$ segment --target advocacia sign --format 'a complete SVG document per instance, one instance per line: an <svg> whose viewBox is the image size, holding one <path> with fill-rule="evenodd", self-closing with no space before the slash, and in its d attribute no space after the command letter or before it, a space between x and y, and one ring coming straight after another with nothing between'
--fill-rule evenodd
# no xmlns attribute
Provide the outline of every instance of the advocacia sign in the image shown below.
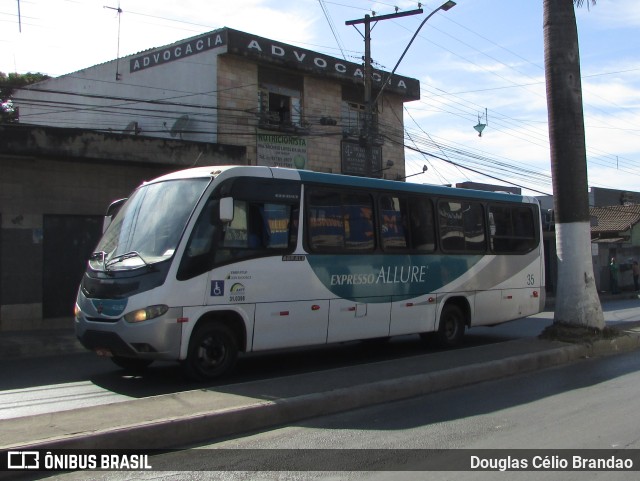
<svg viewBox="0 0 640 481"><path fill-rule="evenodd" d="M208 51L219 48L221 54L227 53L249 58L265 63L276 64L289 69L306 71L311 74L353 81L359 83L364 81L364 69L362 64L350 62L330 56L228 28L223 28L167 46L147 51L130 59L130 72L133 73ZM420 96L419 80L394 74L388 81L386 72L374 69L372 75L374 87L379 88L386 79L386 91L401 95L407 100L418 100Z"/></svg>

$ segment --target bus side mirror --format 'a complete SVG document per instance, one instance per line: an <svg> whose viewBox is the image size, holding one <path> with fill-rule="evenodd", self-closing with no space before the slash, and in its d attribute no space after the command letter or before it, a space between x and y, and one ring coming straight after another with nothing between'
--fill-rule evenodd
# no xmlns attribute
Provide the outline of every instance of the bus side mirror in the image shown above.
<svg viewBox="0 0 640 481"><path fill-rule="evenodd" d="M124 198L115 201L110 204L104 217L103 222L103 234L110 224L121 208L128 199Z"/></svg>
<svg viewBox="0 0 640 481"><path fill-rule="evenodd" d="M234 201L232 197L226 197L220 199L219 210L219 220L224 223L229 223L233 220L234 214Z"/></svg>

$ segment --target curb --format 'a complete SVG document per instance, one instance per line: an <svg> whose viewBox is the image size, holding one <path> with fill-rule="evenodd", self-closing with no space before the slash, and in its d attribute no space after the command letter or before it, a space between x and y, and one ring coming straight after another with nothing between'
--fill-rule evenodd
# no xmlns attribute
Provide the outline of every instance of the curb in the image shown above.
<svg viewBox="0 0 640 481"><path fill-rule="evenodd" d="M35 358L65 354L76 354L90 352L83 347L77 339L73 330L65 329L53 329L55 330L38 331L37 333L33 331L15 331L9 334L5 333L2 336L2 340L0 352L0 360L10 360L30 358Z"/></svg>
<svg viewBox="0 0 640 481"><path fill-rule="evenodd" d="M383 403L397 401L445 390L498 379L517 374L553 367L582 359L626 352L640 348L640 334L627 332L619 338L601 341L588 345L573 345L556 341L539 341L549 343L550 349L539 352L513 356L498 360L430 373L413 375L348 387L269 401L260 401L221 410L214 410L177 417L160 419L96 431L76 433L14 446L6 446L1 449L139 449L141 445L148 449L168 449L209 441L213 438L220 438L268 428Z"/></svg>
<svg viewBox="0 0 640 481"><path fill-rule="evenodd" d="M630 329L622 330L623 334L618 337L608 340L601 340L591 344L583 346L586 352L584 357L596 357L632 351L640 348L640 329L637 327L631 327Z"/></svg>

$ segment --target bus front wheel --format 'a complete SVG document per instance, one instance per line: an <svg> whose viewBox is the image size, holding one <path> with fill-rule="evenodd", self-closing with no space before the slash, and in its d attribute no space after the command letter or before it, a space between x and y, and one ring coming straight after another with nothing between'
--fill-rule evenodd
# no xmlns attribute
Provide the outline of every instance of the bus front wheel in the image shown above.
<svg viewBox="0 0 640 481"><path fill-rule="evenodd" d="M465 319L463 311L457 306L453 304L447 304L443 309L440 318L439 328L436 334L436 338L437 342L440 346L448 348L458 346L461 342L464 334L465 324Z"/></svg>
<svg viewBox="0 0 640 481"><path fill-rule="evenodd" d="M199 381L210 380L221 376L230 370L235 364L238 353L237 341L233 333L227 326L217 323L207 323L196 328L190 340L187 358L183 363L185 374L192 379Z"/></svg>

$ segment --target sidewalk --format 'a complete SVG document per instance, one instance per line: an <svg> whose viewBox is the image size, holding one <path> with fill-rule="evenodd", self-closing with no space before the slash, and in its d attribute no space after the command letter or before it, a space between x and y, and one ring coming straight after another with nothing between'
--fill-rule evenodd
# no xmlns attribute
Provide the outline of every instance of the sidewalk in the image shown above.
<svg viewBox="0 0 640 481"><path fill-rule="evenodd" d="M640 349L640 321L626 323L617 327L622 335L616 339L596 342L592 345L578 345L528 338L464 349L429 353L413 357L225 386L218 386L72 410L0 421L0 449L59 449L63 448L136 449L165 449L195 444L213 439L291 423L310 418L408 398L448 389L546 368L591 357L624 352Z"/></svg>
<svg viewBox="0 0 640 481"><path fill-rule="evenodd" d="M64 329L34 330L0 332L0 360L7 359L15 359L33 357L39 357L75 353L88 352L79 342L76 337L73 326L73 321L70 317L69 322L69 328Z"/></svg>

